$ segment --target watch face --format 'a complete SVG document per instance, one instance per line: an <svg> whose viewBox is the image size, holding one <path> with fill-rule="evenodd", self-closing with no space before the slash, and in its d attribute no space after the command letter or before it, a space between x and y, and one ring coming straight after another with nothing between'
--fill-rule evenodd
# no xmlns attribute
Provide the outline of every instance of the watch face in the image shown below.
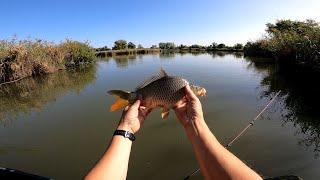
<svg viewBox="0 0 320 180"><path fill-rule="evenodd" d="M125 137L128 138L130 138L130 134L127 130L125 133Z"/></svg>

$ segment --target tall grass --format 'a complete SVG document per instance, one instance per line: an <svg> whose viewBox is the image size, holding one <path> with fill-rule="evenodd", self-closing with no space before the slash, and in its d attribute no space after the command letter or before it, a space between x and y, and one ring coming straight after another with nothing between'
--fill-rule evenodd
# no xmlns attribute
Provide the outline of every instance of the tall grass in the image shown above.
<svg viewBox="0 0 320 180"><path fill-rule="evenodd" d="M39 40L19 40L14 39L10 40L0 40L0 83L8 82L20 79L25 77L38 75L43 74L51 73L60 69L64 69L68 67L83 65L92 62L95 58L94 50L86 43L79 42L77 41L67 40L59 44L52 43L47 41Z"/></svg>

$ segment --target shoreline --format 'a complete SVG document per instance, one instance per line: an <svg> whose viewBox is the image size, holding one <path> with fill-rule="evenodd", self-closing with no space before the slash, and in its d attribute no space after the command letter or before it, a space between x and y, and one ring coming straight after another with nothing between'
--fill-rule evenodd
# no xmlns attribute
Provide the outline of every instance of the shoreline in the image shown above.
<svg viewBox="0 0 320 180"><path fill-rule="evenodd" d="M150 48L144 48L142 49L129 49L117 50L97 51L95 53L96 57L102 58L105 57L109 57L122 56L140 54L148 54L167 53L193 53L193 52L197 53L216 52L243 52L243 49L230 49L226 48L216 49L204 49L196 48L176 49L170 49Z"/></svg>

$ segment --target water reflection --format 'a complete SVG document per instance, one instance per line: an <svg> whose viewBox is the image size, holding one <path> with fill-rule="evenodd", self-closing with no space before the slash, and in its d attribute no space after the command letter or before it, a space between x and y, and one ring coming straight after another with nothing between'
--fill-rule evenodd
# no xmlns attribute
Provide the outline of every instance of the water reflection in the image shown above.
<svg viewBox="0 0 320 180"><path fill-rule="evenodd" d="M241 58L243 57L243 53L241 52L236 52L220 51L212 51L207 53L209 54L213 57L211 58L222 57L223 57L227 55L230 55L234 57L235 58Z"/></svg>
<svg viewBox="0 0 320 180"><path fill-rule="evenodd" d="M264 73L264 77L261 81L261 84L265 90L263 92L262 97L271 97L276 92L280 90L282 91L281 96L286 109L281 112L285 124L291 122L295 126L297 130L295 134L300 137L299 144L312 149L314 152L316 157L318 157L320 153L320 114L318 102L320 101L320 87L315 84L316 79L320 75L306 70L293 71L293 70L287 71L292 68L282 69L277 65L265 59L247 58L250 61L249 68L253 68L257 71Z"/></svg>
<svg viewBox="0 0 320 180"><path fill-rule="evenodd" d="M113 58L116 63L117 67L122 68L126 68L130 65L132 65L136 63L137 58L141 59L141 57L140 56L142 55L137 56L138 55L132 55L128 56L117 56L113 57Z"/></svg>
<svg viewBox="0 0 320 180"><path fill-rule="evenodd" d="M62 71L48 75L34 78L30 78L24 79L20 81L9 85L5 85L0 87L0 121L4 122L9 119L15 118L21 113L28 113L34 110L40 111L48 102L54 101L57 97L61 96L70 91L74 91L79 92L87 85L95 79L95 72L96 68L94 64L92 66L84 68L79 69L75 69L67 71Z"/></svg>
<svg viewBox="0 0 320 180"><path fill-rule="evenodd" d="M163 52L159 54L159 58L162 59L174 59L177 53L171 52Z"/></svg>

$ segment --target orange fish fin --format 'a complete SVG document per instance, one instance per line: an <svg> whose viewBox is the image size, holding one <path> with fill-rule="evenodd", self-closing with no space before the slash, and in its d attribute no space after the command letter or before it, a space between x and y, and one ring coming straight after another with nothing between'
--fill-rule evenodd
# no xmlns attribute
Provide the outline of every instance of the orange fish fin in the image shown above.
<svg viewBox="0 0 320 180"><path fill-rule="evenodd" d="M129 106L129 101L121 98L119 98L111 105L110 110L112 112L116 111L127 106L128 104Z"/></svg>

